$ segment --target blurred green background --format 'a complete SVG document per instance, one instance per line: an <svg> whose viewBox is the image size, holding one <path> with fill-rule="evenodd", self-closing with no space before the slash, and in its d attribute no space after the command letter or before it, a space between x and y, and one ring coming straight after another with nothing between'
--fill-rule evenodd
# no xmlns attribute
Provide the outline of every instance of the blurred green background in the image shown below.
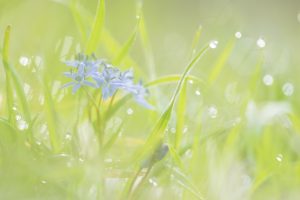
<svg viewBox="0 0 300 200"><path fill-rule="evenodd" d="M182 129L183 137L179 148L154 168L147 183L141 189L140 199L287 199L296 200L300 198L299 188L300 184L300 94L299 81L300 67L300 0L267 0L261 1L231 0L107 0L106 5L105 30L95 53L99 57L112 61L134 31L137 21L137 6L142 5L143 17L149 39L148 48L138 36L126 57L119 67L123 69L134 68L137 80L142 78L145 83L170 74L181 74L192 56L193 45L197 51L214 39L219 42L216 49L210 49L191 73L203 81L187 83L186 100L179 100L178 107L184 102L184 108L175 108L168 126L166 140L169 144L173 143L180 119L184 122ZM36 118L35 125L32 131L36 141L29 144L25 142L7 144L8 153L1 149L0 167L3 169L0 177L0 199L33 199L96 199L99 171L98 167L97 146L90 123L84 113L79 123L76 118L88 105L84 102L78 103L79 95L72 95L70 91L58 89L68 80L61 74L67 70L63 61L73 59L75 54L84 51L87 39L90 32L97 5L97 0L0 0L0 48L2 53L4 31L7 25L12 26L9 62L14 65L23 82L23 86L32 115ZM134 169L130 165L126 166L117 163L128 159L141 146L170 100L176 84L166 84L151 88L149 100L155 107L154 111L147 110L130 101L126 103L108 123L107 133L109 137L119 123L124 122L120 138L104 159L108 162L107 189L103 199L117 199L124 186L124 177L131 177ZM55 116L56 131L62 150L57 154L50 148L46 123L47 119L47 109L44 105L44 89L41 84L45 78L51 94ZM0 64L0 111L1 119L7 118L5 70ZM200 41L194 44L195 33L201 25ZM16 98L16 117L23 114L20 107ZM256 42L261 38L265 43L265 48L260 48ZM0 126L0 136L8 133L6 129ZM237 32L241 33L241 38L234 37ZM22 136L24 129L17 133ZM3 139L1 144L7 142Z"/></svg>

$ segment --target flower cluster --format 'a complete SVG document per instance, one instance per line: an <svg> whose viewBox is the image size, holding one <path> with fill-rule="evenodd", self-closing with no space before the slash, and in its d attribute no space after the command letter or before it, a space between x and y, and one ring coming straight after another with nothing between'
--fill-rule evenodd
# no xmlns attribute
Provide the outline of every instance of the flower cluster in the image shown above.
<svg viewBox="0 0 300 200"><path fill-rule="evenodd" d="M67 61L64 63L68 66L72 67L70 72L65 72L64 75L74 80L66 84L62 87L74 86L72 90L73 94L82 86L87 86L95 88L101 88L102 93L102 97L104 100L114 95L117 90L123 90L133 95L135 100L140 104L150 109L153 107L145 100L145 96L149 93L147 89L143 87L141 81L137 84L134 83L133 71L129 70L122 72L117 68L107 63L103 60L97 59L94 55L88 56L79 53L74 61Z"/></svg>

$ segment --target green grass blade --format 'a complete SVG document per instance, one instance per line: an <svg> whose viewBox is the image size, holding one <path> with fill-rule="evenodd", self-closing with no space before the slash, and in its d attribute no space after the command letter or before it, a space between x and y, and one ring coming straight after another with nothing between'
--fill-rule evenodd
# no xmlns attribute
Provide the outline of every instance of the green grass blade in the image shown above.
<svg viewBox="0 0 300 200"><path fill-rule="evenodd" d="M142 5L140 4L138 8L138 16L140 21L139 26L139 34L142 46L144 51L144 55L146 60L148 70L150 74L150 78L151 78L155 77L156 73L153 53L152 50L150 43L150 42L147 29L146 24L142 10Z"/></svg>
<svg viewBox="0 0 300 200"><path fill-rule="evenodd" d="M131 35L128 39L126 43L124 45L120 50L119 52L113 61L112 64L117 66L121 64L125 57L128 55L129 51L133 45L136 39L137 35L137 28L140 20L138 20L137 23L136 27Z"/></svg>
<svg viewBox="0 0 300 200"><path fill-rule="evenodd" d="M57 134L56 120L55 112L55 108L51 94L49 88L47 84L46 78L44 78L44 88L45 104L44 104L46 111L46 117L49 133L50 143L53 150L53 151L57 153L59 149L58 139Z"/></svg>
<svg viewBox="0 0 300 200"><path fill-rule="evenodd" d="M13 105L13 91L11 83L11 72L9 68L8 61L9 46L10 32L11 27L9 26L8 26L5 32L4 39L2 57L2 61L5 69L6 77L6 86L7 102L8 118L8 122L9 120L10 124L14 124L13 109L12 111Z"/></svg>
<svg viewBox="0 0 300 200"><path fill-rule="evenodd" d="M182 75L166 75L168 76L163 76L147 83L144 85L147 87L159 86L159 85L171 83L176 83L180 80L181 76ZM187 81L191 81L195 82L199 84L205 85L205 82L201 79L197 77L190 75L186 77Z"/></svg>
<svg viewBox="0 0 300 200"><path fill-rule="evenodd" d="M181 78L178 83L174 93L166 109L162 114L148 138L142 148L138 153L138 155L135 155L134 158L138 163L145 156L149 155L149 153L154 151L154 150L158 144L163 138L164 136L165 130L169 122L174 105L176 99L182 89L182 87L185 81L191 70L194 66L200 59L202 57L209 47L207 44L196 56L195 56L187 66L181 77Z"/></svg>
<svg viewBox="0 0 300 200"><path fill-rule="evenodd" d="M227 61L232 52L233 48L235 44L235 40L230 40L232 41L229 41L225 48L217 60L216 63L211 72L208 79L209 85L213 84L215 81L219 76Z"/></svg>
<svg viewBox="0 0 300 200"><path fill-rule="evenodd" d="M197 30L194 36L192 43L191 54L190 53L191 57L193 57L196 52L197 46L199 42L201 36L202 30L202 26L200 25Z"/></svg>
<svg viewBox="0 0 300 200"><path fill-rule="evenodd" d="M181 148L180 147L181 141L182 139L184 126L185 120L186 105L187 99L187 81L184 82L184 83L178 99L176 117L176 126L175 139L175 143L174 145L175 149Z"/></svg>
<svg viewBox="0 0 300 200"><path fill-rule="evenodd" d="M96 14L90 34L89 38L87 42L86 49L86 54L90 54L94 52L97 48L97 46L99 43L102 32L104 26L105 18L105 0L99 0L98 3Z"/></svg>
<svg viewBox="0 0 300 200"><path fill-rule="evenodd" d="M24 90L22 86L22 82L17 73L15 69L8 61L8 54L9 40L11 28L9 25L6 29L4 38L3 57L3 62L5 70L9 73L12 79L12 84L13 82L16 90L16 93L20 101L23 111L24 117L27 122L29 125L30 128L31 124L31 115L30 111Z"/></svg>
<svg viewBox="0 0 300 200"><path fill-rule="evenodd" d="M81 14L78 7L78 1L76 0L72 0L72 1L69 6L74 19L76 24L77 24L80 35L83 42L87 39L87 34L85 30L85 26L81 16Z"/></svg>

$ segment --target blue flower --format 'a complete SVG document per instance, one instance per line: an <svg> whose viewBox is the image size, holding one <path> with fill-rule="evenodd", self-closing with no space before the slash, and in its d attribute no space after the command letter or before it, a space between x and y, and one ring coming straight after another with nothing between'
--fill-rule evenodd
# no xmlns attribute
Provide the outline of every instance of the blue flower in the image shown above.
<svg viewBox="0 0 300 200"><path fill-rule="evenodd" d="M148 94L148 90L144 88L141 82L134 84L134 80L133 71L129 70L122 72L117 68L107 63L102 60L96 59L95 55L89 56L82 54L77 54L75 61L66 61L65 64L72 67L71 72L65 72L64 75L74 80L73 81L64 85L63 87L73 86L72 92L75 93L80 87L85 86L89 86L95 88L101 88L102 94L102 98L105 100L110 97L114 95L116 91L120 89L132 94L136 102L146 107L147 108L151 109L154 107L148 103L145 98Z"/></svg>
<svg viewBox="0 0 300 200"><path fill-rule="evenodd" d="M88 86L96 88L97 86L93 83L87 80L84 74L85 73L79 73L65 72L64 75L74 80L74 81L68 83L62 86L62 88L73 86L72 92L73 94L81 87L85 85L86 86Z"/></svg>

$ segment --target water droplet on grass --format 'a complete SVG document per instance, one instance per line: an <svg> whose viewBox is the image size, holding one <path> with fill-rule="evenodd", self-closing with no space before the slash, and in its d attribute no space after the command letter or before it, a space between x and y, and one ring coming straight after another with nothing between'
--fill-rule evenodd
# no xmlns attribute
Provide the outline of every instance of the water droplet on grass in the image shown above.
<svg viewBox="0 0 300 200"><path fill-rule="evenodd" d="M283 158L283 155L282 154L278 154L276 157L276 159L278 162L282 162Z"/></svg>
<svg viewBox="0 0 300 200"><path fill-rule="evenodd" d="M128 108L127 111L126 111L128 115L132 115L134 111L133 110L132 108Z"/></svg>
<svg viewBox="0 0 300 200"><path fill-rule="evenodd" d="M272 85L274 80L273 81L273 77L269 74L267 74L263 77L263 81L266 86L271 86Z"/></svg>
<svg viewBox="0 0 300 200"><path fill-rule="evenodd" d="M236 32L235 35L236 38L239 39L242 37L242 33L240 32Z"/></svg>
<svg viewBox="0 0 300 200"><path fill-rule="evenodd" d="M21 120L22 119L21 115L16 115L15 118L17 121Z"/></svg>
<svg viewBox="0 0 300 200"><path fill-rule="evenodd" d="M72 138L71 133L70 135L69 133L65 135L65 140L69 140L68 141L72 140Z"/></svg>
<svg viewBox="0 0 300 200"><path fill-rule="evenodd" d="M48 182L44 180L41 181L42 184L46 184Z"/></svg>
<svg viewBox="0 0 300 200"><path fill-rule="evenodd" d="M19 59L19 63L23 66L25 67L29 65L30 63L30 59L29 58L25 56L21 56Z"/></svg>
<svg viewBox="0 0 300 200"><path fill-rule="evenodd" d="M201 94L199 90L196 90L195 93L196 96L200 96Z"/></svg>
<svg viewBox="0 0 300 200"><path fill-rule="evenodd" d="M175 133L176 131L176 127L175 129L174 127L170 129L171 133Z"/></svg>
<svg viewBox="0 0 300 200"><path fill-rule="evenodd" d="M17 123L18 127L19 130L23 130L28 129L29 126L28 123L24 120L21 119L17 121L19 122Z"/></svg>
<svg viewBox="0 0 300 200"><path fill-rule="evenodd" d="M256 43L259 48L264 48L266 45L266 43L264 39L260 38L259 38Z"/></svg>
<svg viewBox="0 0 300 200"><path fill-rule="evenodd" d="M148 180L151 185L155 187L159 186L158 185L156 181L151 178Z"/></svg>
<svg viewBox="0 0 300 200"><path fill-rule="evenodd" d="M218 42L217 40L214 40L209 43L209 47L213 49L217 48Z"/></svg>
<svg viewBox="0 0 300 200"><path fill-rule="evenodd" d="M282 92L285 94L283 95L289 96L293 95L294 91L294 85L291 83L288 82L286 83L282 86Z"/></svg>
<svg viewBox="0 0 300 200"><path fill-rule="evenodd" d="M187 133L188 129L188 127L186 125L183 129L183 133Z"/></svg>
<svg viewBox="0 0 300 200"><path fill-rule="evenodd" d="M194 83L194 81L193 80L189 80L189 84L193 85Z"/></svg>
<svg viewBox="0 0 300 200"><path fill-rule="evenodd" d="M216 106L210 106L208 109L208 113L210 117L214 119L215 118L216 118L218 114L218 110L217 110Z"/></svg>

